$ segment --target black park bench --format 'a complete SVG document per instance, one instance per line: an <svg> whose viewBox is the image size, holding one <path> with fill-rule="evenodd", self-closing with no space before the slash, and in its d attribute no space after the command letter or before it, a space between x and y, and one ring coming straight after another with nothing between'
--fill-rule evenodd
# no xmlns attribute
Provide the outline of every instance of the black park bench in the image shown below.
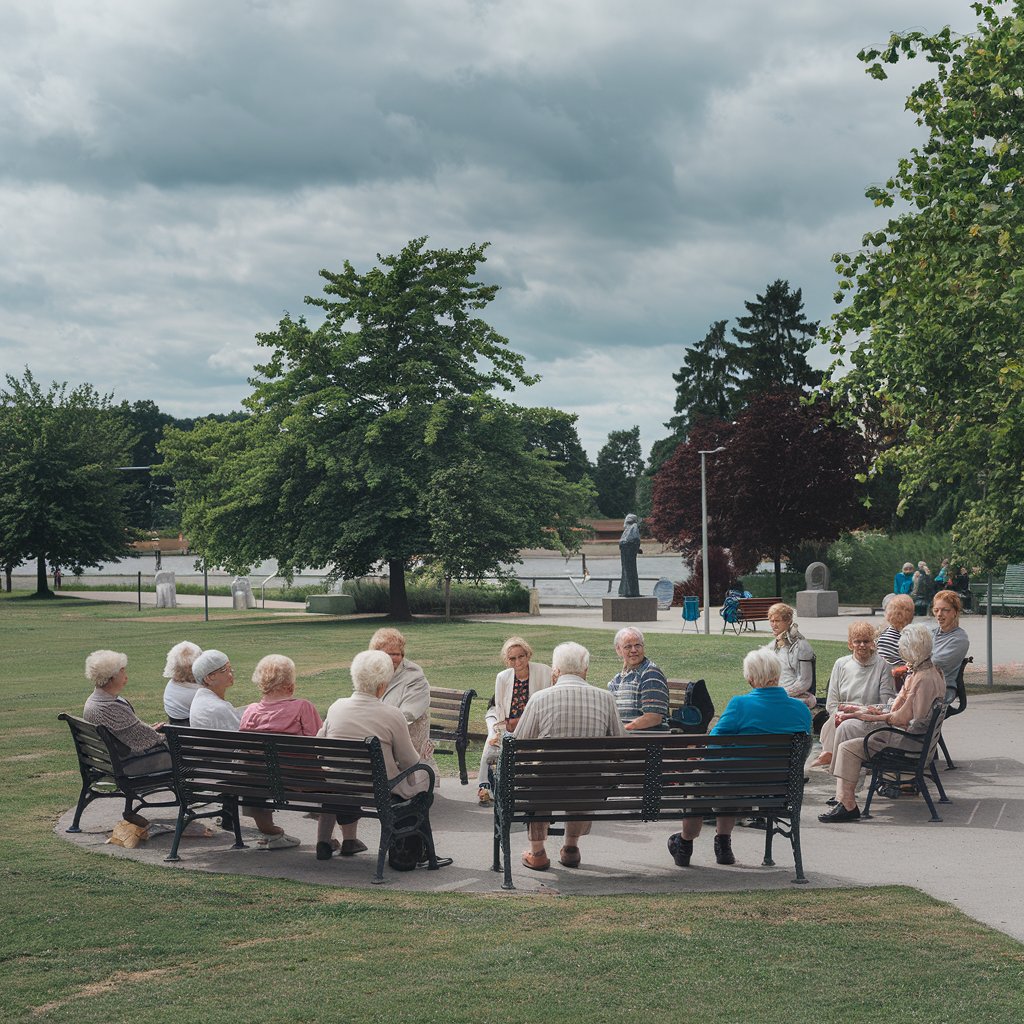
<svg viewBox="0 0 1024 1024"><path fill-rule="evenodd" d="M68 724L73 739L82 780L82 786L72 824L66 831L78 834L83 813L89 804L98 799L124 799L124 816L135 814L143 807L167 807L177 805L178 801L173 789L173 775L169 770L145 775L128 775L115 737L103 725L97 726L71 714L63 713L58 715L58 719ZM169 795L170 799L152 800L153 796L161 793Z"/></svg>
<svg viewBox="0 0 1024 1024"><path fill-rule="evenodd" d="M772 866L773 836L780 835L792 843L797 883L804 883L799 827L804 783L804 764L811 742L809 734L753 735L657 734L577 739L517 739L513 733L504 735L498 766L494 808L494 871L504 871L502 889L513 889L509 836L514 823L581 821L660 821L727 813L750 814L766 819L764 865Z"/></svg>
<svg viewBox="0 0 1024 1024"><path fill-rule="evenodd" d="M226 731L167 726L165 730L171 753L175 788L181 801L177 825L168 861L178 861L178 848L182 834L190 821L222 813L209 810L210 803L220 803L232 820L236 849L244 848L238 820L241 806L304 812L353 813L380 821L380 840L374 884L382 883L384 862L392 839L417 834L427 843L429 870L438 868L429 821L429 809L433 801L434 771L424 763L413 766L389 781L379 739L343 740L269 733ZM429 774L429 789L408 799L392 800L393 786L417 770Z"/></svg>

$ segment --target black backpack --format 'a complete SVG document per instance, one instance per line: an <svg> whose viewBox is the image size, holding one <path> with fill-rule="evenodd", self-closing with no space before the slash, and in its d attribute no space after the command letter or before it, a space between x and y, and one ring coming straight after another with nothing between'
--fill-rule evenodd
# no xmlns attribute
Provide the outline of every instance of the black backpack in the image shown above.
<svg viewBox="0 0 1024 1024"><path fill-rule="evenodd" d="M416 868L417 864L427 860L428 854L427 844L423 837L416 832L402 836L393 837L390 843L388 851L388 861L391 868L397 871L411 871Z"/></svg>
<svg viewBox="0 0 1024 1024"><path fill-rule="evenodd" d="M705 680L701 679L687 683L682 706L672 711L669 724L671 729L687 733L706 733L710 722L715 713L715 707L706 686Z"/></svg>

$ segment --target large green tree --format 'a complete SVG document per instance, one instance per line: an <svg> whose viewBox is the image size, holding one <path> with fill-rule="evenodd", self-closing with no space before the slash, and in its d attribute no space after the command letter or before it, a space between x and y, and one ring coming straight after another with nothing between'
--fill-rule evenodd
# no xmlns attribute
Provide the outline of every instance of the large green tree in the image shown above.
<svg viewBox="0 0 1024 1024"><path fill-rule="evenodd" d="M626 430L610 431L606 442L598 452L594 477L597 493L597 500L601 513L608 517L621 517L635 509L637 480L645 467L640 442L639 425Z"/></svg>
<svg viewBox="0 0 1024 1024"><path fill-rule="evenodd" d="M91 385L83 384L69 390L67 384L52 383L45 391L27 369L21 379L6 374L6 387L0 390L0 549L7 564L34 558L37 568L37 595L49 597L47 563L77 570L127 555L130 536L125 504L128 481L123 470L134 439L112 407L109 396L100 396Z"/></svg>
<svg viewBox="0 0 1024 1024"><path fill-rule="evenodd" d="M591 497L588 483L573 483L559 473L560 462L538 442L531 444L522 416L494 398L492 391L535 382L505 339L475 314L493 300L498 288L474 279L487 247L476 244L460 250L428 250L422 237L362 274L346 261L341 273L322 271L325 296L305 300L323 316L319 327L287 315L274 331L256 336L270 352L270 360L256 368L252 395L244 402L253 415L245 423L201 424L191 433L170 430L161 448L176 483L185 527L194 547L231 569L243 570L261 558L275 557L285 574L302 565L355 577L386 561L389 568L392 615L409 618L404 574L411 561L434 556L440 536L446 538L444 571L474 575L483 564L514 559L524 537L544 547L576 543L572 528ZM470 557L435 521L447 485L466 516L477 514L460 483L475 474L486 501L502 504L518 525L501 531L487 529L486 552L477 544ZM471 534L476 523L464 518L460 530Z"/></svg>
<svg viewBox="0 0 1024 1024"><path fill-rule="evenodd" d="M848 304L835 315L827 333L838 357L836 395L848 416L862 421L876 416L893 442L879 463L898 467L904 506L921 493L944 491L966 494L952 528L956 560L989 568L1024 559L1024 364L1020 340L1024 309L1024 3L997 2L972 4L980 22L975 33L960 38L946 28L932 35L916 32L892 35L886 47L860 52L872 77L886 79L885 66L922 54L938 72L911 92L906 105L927 132L926 141L901 160L892 178L866 192L877 207L894 211L886 222L864 236L860 250L834 256L840 279L836 299Z"/></svg>

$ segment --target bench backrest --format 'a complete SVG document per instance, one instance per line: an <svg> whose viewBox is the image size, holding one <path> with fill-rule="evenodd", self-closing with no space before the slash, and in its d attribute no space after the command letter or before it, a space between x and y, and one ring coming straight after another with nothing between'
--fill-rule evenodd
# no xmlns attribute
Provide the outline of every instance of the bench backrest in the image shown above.
<svg viewBox="0 0 1024 1024"><path fill-rule="evenodd" d="M231 796L241 802L286 804L294 808L351 810L359 807L372 816L389 800L388 779L379 740L375 736L355 741L252 732L238 732L167 726L165 730L171 752L175 785L183 804L192 804Z"/></svg>
<svg viewBox="0 0 1024 1024"><path fill-rule="evenodd" d="M96 726L68 713L60 713L58 719L67 722L73 739L80 770L86 783L92 783L102 778L114 779L116 771L111 755L110 748Z"/></svg>
<svg viewBox="0 0 1024 1024"><path fill-rule="evenodd" d="M502 815L507 807L514 818L544 817L555 813L559 820L572 819L574 810L589 820L651 819L685 813L710 813L713 807L734 806L739 809L798 810L803 792L803 766L811 740L807 734L724 736L661 734L644 739L632 737L524 740L507 733L503 740L497 780L496 805Z"/></svg>
<svg viewBox="0 0 1024 1024"><path fill-rule="evenodd" d="M1017 565L1008 565L1005 571L1004 580L1004 594L1009 594L1017 596L1024 596L1024 564Z"/></svg>
<svg viewBox="0 0 1024 1024"><path fill-rule="evenodd" d="M463 690L430 686L430 736L435 739L452 740L465 739L468 727L470 708L473 698L477 695L475 690Z"/></svg>
<svg viewBox="0 0 1024 1024"><path fill-rule="evenodd" d="M767 618L768 611L772 605L782 602L780 597L752 597L750 598L740 598L738 603L741 620L761 620Z"/></svg>

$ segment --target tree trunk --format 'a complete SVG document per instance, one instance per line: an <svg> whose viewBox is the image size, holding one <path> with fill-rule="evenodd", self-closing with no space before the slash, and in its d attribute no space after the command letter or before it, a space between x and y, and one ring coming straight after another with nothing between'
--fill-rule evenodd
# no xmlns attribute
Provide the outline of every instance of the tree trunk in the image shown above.
<svg viewBox="0 0 1024 1024"><path fill-rule="evenodd" d="M6 592L9 593L12 591L12 575L13 567L11 563L9 563L4 566L4 572L6 587Z"/></svg>
<svg viewBox="0 0 1024 1024"><path fill-rule="evenodd" d="M412 616L410 609L406 590L404 561L397 559L389 559L389 587L390 613L392 618L402 621L412 621Z"/></svg>
<svg viewBox="0 0 1024 1024"><path fill-rule="evenodd" d="M775 581L776 585L775 592L778 597L782 600L781 577L781 552L776 551L774 555L774 563Z"/></svg>
<svg viewBox="0 0 1024 1024"><path fill-rule="evenodd" d="M445 576L444 585L445 609L445 621L450 623L451 619L450 611L451 589L451 574Z"/></svg>
<svg viewBox="0 0 1024 1024"><path fill-rule="evenodd" d="M37 586L36 597L52 597L53 595L49 588L48 583L46 560L44 555L37 555Z"/></svg>

